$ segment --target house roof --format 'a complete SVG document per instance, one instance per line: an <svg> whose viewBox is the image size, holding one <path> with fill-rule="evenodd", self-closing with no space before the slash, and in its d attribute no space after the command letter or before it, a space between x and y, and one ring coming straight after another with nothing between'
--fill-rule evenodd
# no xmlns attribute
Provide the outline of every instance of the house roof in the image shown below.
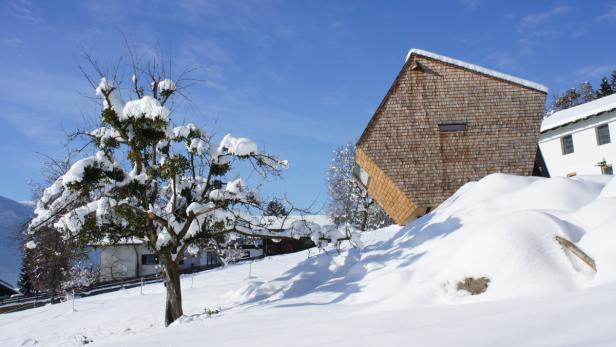
<svg viewBox="0 0 616 347"><path fill-rule="evenodd" d="M563 126L611 111L616 110L616 94L606 96L589 102L560 111L554 113L543 120L541 128L541 133Z"/></svg>
<svg viewBox="0 0 616 347"><path fill-rule="evenodd" d="M13 286L6 282L0 279L0 287L3 287L9 290L11 290L16 293L18 293L18 291Z"/></svg>
<svg viewBox="0 0 616 347"><path fill-rule="evenodd" d="M547 87L538 83L520 78L483 67L460 60L420 49L413 48L408 52L406 59L408 62L409 57L414 54L433 59L474 71L496 78L504 80L530 88L538 90L547 93L548 89Z"/></svg>

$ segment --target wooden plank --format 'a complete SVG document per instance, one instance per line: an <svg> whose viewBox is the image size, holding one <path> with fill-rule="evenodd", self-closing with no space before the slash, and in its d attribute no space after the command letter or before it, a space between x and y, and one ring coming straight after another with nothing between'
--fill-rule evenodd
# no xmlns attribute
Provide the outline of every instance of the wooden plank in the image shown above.
<svg viewBox="0 0 616 347"><path fill-rule="evenodd" d="M589 256L574 244L570 241L566 239L556 235L556 239L559 244L576 256L589 266L594 272L598 272L596 266L594 259Z"/></svg>

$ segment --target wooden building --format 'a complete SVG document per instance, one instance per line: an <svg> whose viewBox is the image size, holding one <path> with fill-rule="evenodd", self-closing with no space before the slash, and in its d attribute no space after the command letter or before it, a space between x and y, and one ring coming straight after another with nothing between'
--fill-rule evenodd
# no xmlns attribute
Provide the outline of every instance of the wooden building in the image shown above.
<svg viewBox="0 0 616 347"><path fill-rule="evenodd" d="M15 294L18 294L18 291L6 282L0 280L0 298L4 297L8 297Z"/></svg>
<svg viewBox="0 0 616 347"><path fill-rule="evenodd" d="M548 89L542 85L461 61L422 50L412 49L408 54L406 62L361 136L357 144L355 176L368 192L398 224L404 224L436 207L464 184L496 172L524 175L532 175L537 152L537 141Z"/></svg>

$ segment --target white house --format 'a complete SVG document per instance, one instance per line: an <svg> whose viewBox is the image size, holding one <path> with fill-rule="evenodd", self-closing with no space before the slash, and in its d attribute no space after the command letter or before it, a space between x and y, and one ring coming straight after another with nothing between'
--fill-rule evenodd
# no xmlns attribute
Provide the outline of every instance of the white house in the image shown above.
<svg viewBox="0 0 616 347"><path fill-rule="evenodd" d="M539 146L550 176L566 176L608 174L613 175L613 167L616 161L616 101L616 93L581 105L557 112L543 120L539 141Z"/></svg>
<svg viewBox="0 0 616 347"><path fill-rule="evenodd" d="M90 252L90 258L92 262L98 264L99 271L98 282L103 282L131 278L135 278L157 274L161 271L158 257L144 245L142 241L137 239L132 239L113 245L105 245L105 243L94 245L96 251ZM202 270L219 266L221 263L215 251L209 250L201 250L196 256L186 255L180 264L180 271Z"/></svg>

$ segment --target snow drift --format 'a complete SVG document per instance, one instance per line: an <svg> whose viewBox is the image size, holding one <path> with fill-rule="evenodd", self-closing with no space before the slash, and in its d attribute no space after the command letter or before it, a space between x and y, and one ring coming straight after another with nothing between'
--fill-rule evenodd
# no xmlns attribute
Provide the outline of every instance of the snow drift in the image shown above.
<svg viewBox="0 0 616 347"><path fill-rule="evenodd" d="M403 305L426 305L547 296L557 292L583 288L603 282L616 280L616 256L612 246L616 244L616 183L611 176L568 178L553 178L521 177L502 174L492 174L479 181L466 184L436 210L403 228L393 227L363 235L367 246L361 250L354 249L338 254L334 251L305 260L276 280L265 283L249 283L232 297L237 303L264 301L268 302L308 296L317 296L324 292L338 293L336 300L343 300L353 303L372 303L372 309L386 309ZM597 273L560 245L556 240L557 235L573 242L597 262ZM490 281L486 293L472 296L466 291L457 289L457 283L465 279L487 277Z"/></svg>

